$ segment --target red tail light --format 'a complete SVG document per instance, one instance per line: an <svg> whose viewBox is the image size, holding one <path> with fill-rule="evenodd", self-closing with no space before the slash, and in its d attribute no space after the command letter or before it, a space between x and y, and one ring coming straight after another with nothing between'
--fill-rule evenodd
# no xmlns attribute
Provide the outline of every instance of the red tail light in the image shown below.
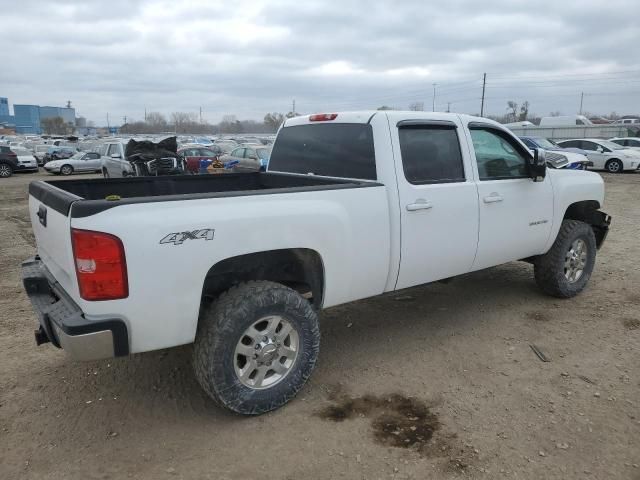
<svg viewBox="0 0 640 480"><path fill-rule="evenodd" d="M72 229L71 232L75 266L81 297L86 300L94 301L99 300L111 300L124 298L128 297L128 284L125 253L122 242L118 237L100 232Z"/></svg>
<svg viewBox="0 0 640 480"><path fill-rule="evenodd" d="M338 115L337 113L332 113L330 114L316 114L310 115L309 120L309 121L313 122L320 121L331 121L336 119Z"/></svg>
<svg viewBox="0 0 640 480"><path fill-rule="evenodd" d="M16 157L17 159L17 154L11 151L7 153L7 156L12 158Z"/></svg>

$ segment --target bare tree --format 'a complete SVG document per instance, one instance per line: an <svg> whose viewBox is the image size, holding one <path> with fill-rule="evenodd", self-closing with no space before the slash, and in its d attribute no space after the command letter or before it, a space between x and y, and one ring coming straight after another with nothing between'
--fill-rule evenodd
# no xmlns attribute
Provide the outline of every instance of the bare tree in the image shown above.
<svg viewBox="0 0 640 480"><path fill-rule="evenodd" d="M530 105L528 101L524 101L520 108L519 122L520 121L526 121L528 118L529 111L529 107Z"/></svg>
<svg viewBox="0 0 640 480"><path fill-rule="evenodd" d="M265 114L264 121L265 126L271 131L274 132L277 130L284 120L284 116L282 113L274 112L272 113Z"/></svg>
<svg viewBox="0 0 640 480"><path fill-rule="evenodd" d="M507 102L507 113L510 118L510 121L516 121L518 117L518 104L514 101L511 100Z"/></svg>
<svg viewBox="0 0 640 480"><path fill-rule="evenodd" d="M63 118L59 116L47 118L41 120L41 126L46 134L63 135L69 134L73 132L73 127L65 122Z"/></svg>
<svg viewBox="0 0 640 480"><path fill-rule="evenodd" d="M409 110L412 111L424 111L424 102L414 102L410 104L409 105Z"/></svg>

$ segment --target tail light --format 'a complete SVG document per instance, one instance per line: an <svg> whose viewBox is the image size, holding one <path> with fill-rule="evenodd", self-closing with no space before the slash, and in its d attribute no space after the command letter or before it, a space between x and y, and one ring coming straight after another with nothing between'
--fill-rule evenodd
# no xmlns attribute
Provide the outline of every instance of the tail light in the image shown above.
<svg viewBox="0 0 640 480"><path fill-rule="evenodd" d="M336 119L338 115L337 113L325 114L327 113L323 114L316 114L310 115L309 120L310 122L323 121L331 121Z"/></svg>
<svg viewBox="0 0 640 480"><path fill-rule="evenodd" d="M120 299L128 297L128 284L125 253L122 242L118 237L106 233L84 230L72 229L71 233L75 265L80 294L83 299L91 301Z"/></svg>
<svg viewBox="0 0 640 480"><path fill-rule="evenodd" d="M11 151L7 153L7 156L13 158L17 158L17 154L14 152Z"/></svg>

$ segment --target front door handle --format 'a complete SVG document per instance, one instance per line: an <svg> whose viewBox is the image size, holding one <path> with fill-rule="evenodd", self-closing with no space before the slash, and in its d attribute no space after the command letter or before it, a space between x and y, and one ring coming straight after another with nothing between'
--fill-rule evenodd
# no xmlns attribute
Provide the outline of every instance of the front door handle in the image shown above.
<svg viewBox="0 0 640 480"><path fill-rule="evenodd" d="M430 202L423 199L420 199L413 203L406 205L407 212L408 211L412 211L425 210L433 208L433 204Z"/></svg>
<svg viewBox="0 0 640 480"><path fill-rule="evenodd" d="M505 198L501 195L496 193L492 193L492 194L483 198L484 203L488 203L486 204L493 203L502 202Z"/></svg>

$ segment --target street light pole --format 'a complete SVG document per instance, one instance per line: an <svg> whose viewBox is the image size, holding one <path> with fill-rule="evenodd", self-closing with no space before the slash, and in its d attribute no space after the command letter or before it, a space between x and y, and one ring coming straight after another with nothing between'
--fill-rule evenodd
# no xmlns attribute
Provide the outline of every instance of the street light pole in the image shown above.
<svg viewBox="0 0 640 480"><path fill-rule="evenodd" d="M437 83L433 83L433 92L432 107L432 111L435 112L435 106L436 88Z"/></svg>

